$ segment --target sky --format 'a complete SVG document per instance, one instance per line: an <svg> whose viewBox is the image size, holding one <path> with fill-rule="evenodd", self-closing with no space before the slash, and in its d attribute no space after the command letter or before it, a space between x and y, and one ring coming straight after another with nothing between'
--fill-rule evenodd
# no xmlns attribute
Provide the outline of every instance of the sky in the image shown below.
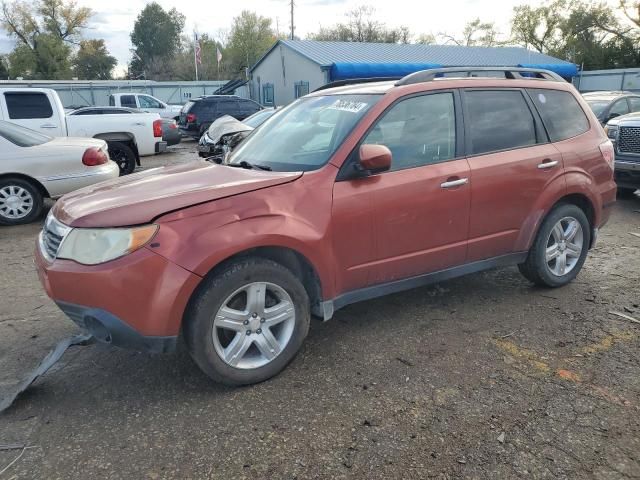
<svg viewBox="0 0 640 480"><path fill-rule="evenodd" d="M362 4L370 5L375 8L375 17L390 27L407 26L413 34L428 33L437 34L443 32L458 36L466 23L478 17L485 21L494 22L501 33L508 35L513 6L524 4L539 5L541 0L451 0L443 1L405 0L295 0L295 15L296 35L304 39L307 34L317 31L320 26L330 26L345 19L344 13ZM167 10L175 7L186 16L185 32L197 31L218 38L220 31L230 31L232 19L245 9L273 19L274 29L277 25L281 33L289 33L290 15L289 0L249 0L183 3L167 0L157 0ZM118 71L124 71L130 58L130 33L137 16L149 0L77 0L78 5L90 7L94 12L89 29L83 33L86 38L105 38L108 50L118 59ZM13 48L13 41L0 31L0 53L7 53Z"/></svg>

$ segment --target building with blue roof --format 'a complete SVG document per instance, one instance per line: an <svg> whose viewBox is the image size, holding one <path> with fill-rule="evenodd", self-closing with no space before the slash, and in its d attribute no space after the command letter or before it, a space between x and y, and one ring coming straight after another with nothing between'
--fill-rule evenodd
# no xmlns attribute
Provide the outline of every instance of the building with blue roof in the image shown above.
<svg viewBox="0 0 640 480"><path fill-rule="evenodd" d="M251 97L262 104L277 106L284 105L332 81L359 78L384 77L395 78L429 68L469 66L476 67L520 67L543 68L556 72L569 80L579 72L576 64L519 47L469 47L453 45L430 45L375 43L338 42L299 40L278 40L249 71Z"/></svg>

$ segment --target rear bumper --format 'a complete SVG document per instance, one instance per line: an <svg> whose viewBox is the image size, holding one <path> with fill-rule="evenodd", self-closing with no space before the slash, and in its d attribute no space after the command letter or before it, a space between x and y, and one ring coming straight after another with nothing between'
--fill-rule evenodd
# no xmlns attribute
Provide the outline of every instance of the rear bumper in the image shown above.
<svg viewBox="0 0 640 480"><path fill-rule="evenodd" d="M177 336L146 336L139 333L121 319L103 309L89 307L63 302L56 302L59 308L75 323L81 328L89 333L100 342L123 348L152 353L166 353L174 351L177 343Z"/></svg>
<svg viewBox="0 0 640 480"><path fill-rule="evenodd" d="M180 330L184 311L193 292L200 281L200 277L178 266L147 248L142 249L118 259L98 265L82 265L72 261L56 259L51 262L44 258L37 245L35 255L35 263L39 278L46 292L75 323L88 330L99 340L123 347L156 352L172 350Z"/></svg>
<svg viewBox="0 0 640 480"><path fill-rule="evenodd" d="M68 175L59 175L52 177L39 177L38 179L46 189L51 198L56 198L73 191L108 180L119 177L119 169L117 164L111 160L106 164L93 167L88 167L86 172Z"/></svg>
<svg viewBox="0 0 640 480"><path fill-rule="evenodd" d="M165 141L159 141L161 142L156 142L155 147L155 153L159 153L164 152L167 150L167 142Z"/></svg>

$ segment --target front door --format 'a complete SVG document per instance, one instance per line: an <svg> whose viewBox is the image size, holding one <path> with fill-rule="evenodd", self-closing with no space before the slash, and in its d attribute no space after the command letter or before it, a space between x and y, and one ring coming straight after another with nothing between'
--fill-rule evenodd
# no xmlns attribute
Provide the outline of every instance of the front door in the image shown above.
<svg viewBox="0 0 640 480"><path fill-rule="evenodd" d="M383 144L391 150L393 156L391 171L363 179L355 179L337 183L334 192L334 212L338 209L346 211L351 220L344 222L343 228L350 229L360 247L351 255L340 260L346 262L343 274L350 289L384 283L445 269L465 262L470 202L469 167L465 158L459 158L455 153L460 151L457 133L455 99L454 92L441 92L407 98L399 101L388 110L363 139L362 144Z"/></svg>
<svg viewBox="0 0 640 480"><path fill-rule="evenodd" d="M473 200L470 213L468 261L476 261L495 257L515 252L522 229L531 229L527 223L538 220L533 211L538 200L545 191L547 185L563 174L562 156L556 147L548 141L543 127L524 91L516 89L497 89L493 90L468 90L463 92L468 159L471 170L471 193Z"/></svg>

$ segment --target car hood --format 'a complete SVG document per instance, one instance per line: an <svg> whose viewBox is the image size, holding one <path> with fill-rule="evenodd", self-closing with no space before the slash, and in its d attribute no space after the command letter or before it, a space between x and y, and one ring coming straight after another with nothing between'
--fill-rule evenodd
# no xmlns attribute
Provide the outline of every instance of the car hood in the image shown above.
<svg viewBox="0 0 640 480"><path fill-rule="evenodd" d="M293 181L301 176L302 172L271 172L216 165L205 161L197 161L182 165L153 169L94 185L63 196L54 206L53 212L57 219L67 225L75 227L112 227L136 225L149 222L163 214L190 206Z"/></svg>
<svg viewBox="0 0 640 480"><path fill-rule="evenodd" d="M228 115L225 115L214 122L208 129L207 134L211 142L215 144L219 142L223 136L253 130L253 128L239 121L233 117Z"/></svg>
<svg viewBox="0 0 640 480"><path fill-rule="evenodd" d="M616 117L610 120L606 125L612 126L616 126L622 123L627 123L627 121L633 121L634 124L640 123L640 112L635 112L625 115Z"/></svg>

